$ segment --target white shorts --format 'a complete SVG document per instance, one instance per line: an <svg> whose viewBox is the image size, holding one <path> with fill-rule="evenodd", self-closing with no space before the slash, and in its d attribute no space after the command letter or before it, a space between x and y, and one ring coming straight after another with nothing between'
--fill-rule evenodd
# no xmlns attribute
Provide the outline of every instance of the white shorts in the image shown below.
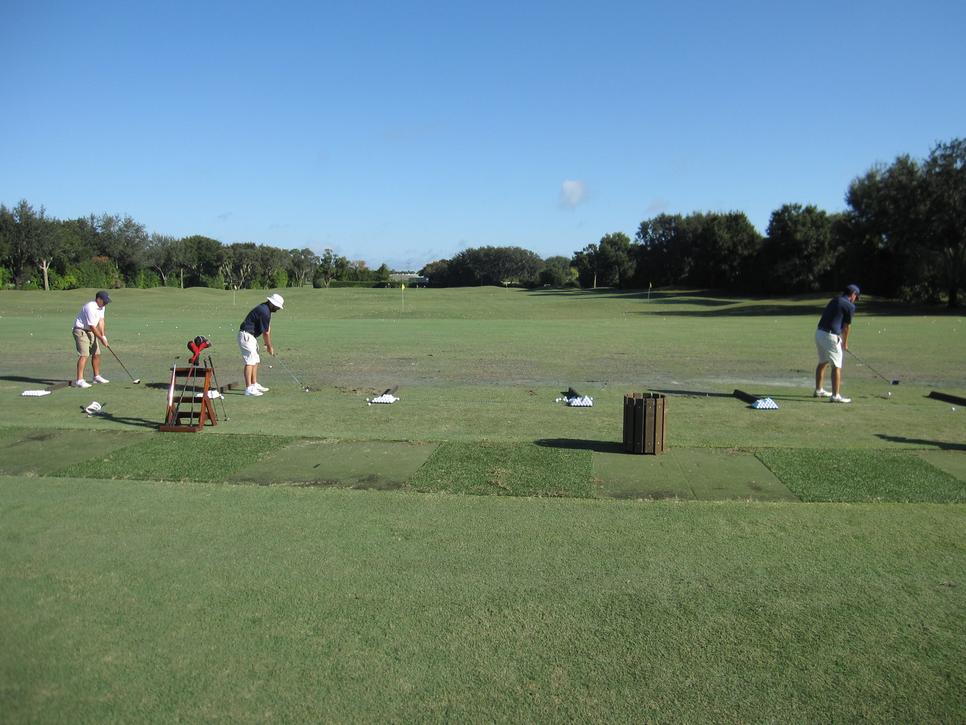
<svg viewBox="0 0 966 725"><path fill-rule="evenodd" d="M250 333L243 331L239 331L238 338L238 343L242 354L243 360L246 365L257 365L260 361L260 357L258 351L258 344L257 339Z"/></svg>
<svg viewBox="0 0 966 725"><path fill-rule="evenodd" d="M816 330L815 339L819 363L831 363L835 368L842 369L844 360L840 336L835 334L818 329Z"/></svg>

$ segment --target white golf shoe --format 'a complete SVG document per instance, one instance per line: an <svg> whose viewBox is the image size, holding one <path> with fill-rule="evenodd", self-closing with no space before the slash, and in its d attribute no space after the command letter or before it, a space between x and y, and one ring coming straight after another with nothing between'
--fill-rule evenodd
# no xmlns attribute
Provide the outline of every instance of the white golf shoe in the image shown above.
<svg viewBox="0 0 966 725"><path fill-rule="evenodd" d="M814 390L814 397L819 398L831 397L832 393L822 388Z"/></svg>
<svg viewBox="0 0 966 725"><path fill-rule="evenodd" d="M89 383L83 379L79 379L74 382L74 387L83 388L88 388L93 386Z"/></svg>
<svg viewBox="0 0 966 725"><path fill-rule="evenodd" d="M94 383L99 384L106 384L110 382L109 380L100 375L96 375L93 379Z"/></svg>
<svg viewBox="0 0 966 725"><path fill-rule="evenodd" d="M261 393L269 392L270 389L267 387L265 387L258 383L253 383L253 387L257 388Z"/></svg>
<svg viewBox="0 0 966 725"><path fill-rule="evenodd" d="M846 404L852 402L851 398L844 397L840 395L832 395L829 402L836 403L841 403Z"/></svg>
<svg viewBox="0 0 966 725"><path fill-rule="evenodd" d="M264 394L254 385L253 385L246 388L244 394L246 396L261 396Z"/></svg>

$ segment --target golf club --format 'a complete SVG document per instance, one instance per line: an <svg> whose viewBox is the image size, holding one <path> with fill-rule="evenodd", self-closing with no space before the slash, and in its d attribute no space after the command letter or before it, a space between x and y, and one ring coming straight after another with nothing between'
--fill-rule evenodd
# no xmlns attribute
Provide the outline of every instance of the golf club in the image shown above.
<svg viewBox="0 0 966 725"><path fill-rule="evenodd" d="M858 362L866 367L877 376L884 381L893 385L899 385L901 380L895 379L890 380L877 371L853 352L851 350L847 350Z"/></svg>
<svg viewBox="0 0 966 725"><path fill-rule="evenodd" d="M135 379L134 377L126 367L114 351L109 345L105 345L110 351L117 361L128 375L131 379L134 384L141 384L141 379L139 378Z"/></svg>
<svg viewBox="0 0 966 725"><path fill-rule="evenodd" d="M208 360L209 367L211 368L218 396L221 400L223 417L226 423L230 421L225 407L224 396L221 392L221 388L219 384L212 359L209 355Z"/></svg>
<svg viewBox="0 0 966 725"><path fill-rule="evenodd" d="M293 379L300 388L302 388L303 392L310 392L309 387L304 385L304 384L289 367L284 361L283 359L276 354L275 358L283 368Z"/></svg>

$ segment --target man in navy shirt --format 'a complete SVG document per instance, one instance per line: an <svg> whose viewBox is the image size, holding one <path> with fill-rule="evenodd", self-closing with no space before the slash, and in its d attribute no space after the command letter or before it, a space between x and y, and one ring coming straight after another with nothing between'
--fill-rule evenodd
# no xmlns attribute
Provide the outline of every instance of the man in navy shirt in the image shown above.
<svg viewBox="0 0 966 725"><path fill-rule="evenodd" d="M818 356L818 363L815 373L815 397L828 397L832 403L850 403L852 399L841 396L842 369L844 361L844 351L848 351L848 340L852 319L855 313L855 305L861 292L856 284L849 284L841 295L829 301L819 321L815 335L815 339ZM831 393L824 389L823 384L825 369L832 364L832 389Z"/></svg>
<svg viewBox="0 0 966 725"><path fill-rule="evenodd" d="M275 351L271 339L271 316L273 312L283 309L284 299L276 293L267 297L266 301L252 309L241 324L238 335L238 342L244 363L245 396L261 396L270 389L260 385L257 381L257 371L260 359L257 340L258 336L264 336L265 345L269 354L274 355Z"/></svg>

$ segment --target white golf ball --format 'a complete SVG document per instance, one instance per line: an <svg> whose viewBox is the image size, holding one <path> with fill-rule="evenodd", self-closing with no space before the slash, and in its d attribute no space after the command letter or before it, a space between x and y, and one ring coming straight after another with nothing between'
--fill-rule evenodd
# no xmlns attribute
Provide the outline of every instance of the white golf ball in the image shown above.
<svg viewBox="0 0 966 725"><path fill-rule="evenodd" d="M956 409L954 406L951 409L953 413L954 411L955 413Z"/></svg>
<svg viewBox="0 0 966 725"><path fill-rule="evenodd" d="M892 396L892 394L890 390L888 393L887 391L887 397L891 398Z"/></svg>

